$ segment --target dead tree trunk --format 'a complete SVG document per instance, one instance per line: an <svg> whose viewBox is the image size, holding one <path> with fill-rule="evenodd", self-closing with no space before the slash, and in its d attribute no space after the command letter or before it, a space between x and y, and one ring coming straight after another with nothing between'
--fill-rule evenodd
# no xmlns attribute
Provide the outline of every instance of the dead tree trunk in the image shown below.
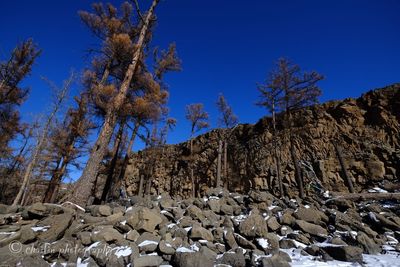
<svg viewBox="0 0 400 267"><path fill-rule="evenodd" d="M400 193L347 193L347 194L332 192L332 196L333 196L331 199L327 200L327 203L335 200L342 199L358 201L371 200L400 200Z"/></svg>
<svg viewBox="0 0 400 267"><path fill-rule="evenodd" d="M333 142L333 145L335 149L339 162L341 166L342 174L347 184L349 192L352 193L354 193L354 189L352 181L348 174L347 169L347 168L344 161L341 147L335 142Z"/></svg>
<svg viewBox="0 0 400 267"><path fill-rule="evenodd" d="M195 187L196 185L194 177L194 172L193 167L194 163L193 150L193 134L191 135L190 144L190 172L192 187L192 197L195 198L196 196L196 191Z"/></svg>
<svg viewBox="0 0 400 267"><path fill-rule="evenodd" d="M221 183L221 164L222 158L222 141L220 140L218 145L218 149L217 168L217 174L216 187L219 187Z"/></svg>
<svg viewBox="0 0 400 267"><path fill-rule="evenodd" d="M43 129L40 137L34 150L31 160L28 165L23 176L23 181L15 199L14 200L12 205L15 206L22 203L23 195L26 193L29 186L29 181L33 170L37 163L39 159L40 152L41 152L46 139L48 135L49 129L54 117L57 113L60 108L62 103L66 97L70 86L72 83L75 74L71 74L70 78L66 81L63 87L60 92L58 92L56 101L53 110L47 120Z"/></svg>
<svg viewBox="0 0 400 267"><path fill-rule="evenodd" d="M227 163L228 165L227 160L227 142L225 139L224 144L224 149L223 172L224 188L227 189L228 187L227 188L228 183L228 179L227 168L228 168Z"/></svg>
<svg viewBox="0 0 400 267"><path fill-rule="evenodd" d="M114 173L116 168L119 153L121 145L122 137L124 130L125 123L121 122L116 138L113 151L113 155L112 159L110 163L110 166L106 180L101 197L100 201L102 202L106 201L108 195L111 188L113 177L115 177Z"/></svg>
<svg viewBox="0 0 400 267"><path fill-rule="evenodd" d="M140 123L135 123L134 130L133 128L132 133L123 162L118 175L117 176L117 180L113 190L115 191L119 186L121 186L122 181L125 176L126 170L127 167L132 154L132 148L140 125L138 124Z"/></svg>
<svg viewBox="0 0 400 267"><path fill-rule="evenodd" d="M139 187L138 194L139 197L143 197L143 191L144 179L144 175L142 175L144 174L140 175Z"/></svg>
<svg viewBox="0 0 400 267"><path fill-rule="evenodd" d="M140 33L138 41L136 45L136 50L134 51L132 61L127 70L125 76L118 93L113 100L109 103L102 128L98 138L92 150L88 161L82 175L75 185L72 193L69 197L69 199L79 205L84 206L88 204L89 197L92 193L94 183L97 176L99 167L103 159L116 124L117 120L117 112L122 105L125 99L133 76L139 63L139 59L142 53L144 43L151 17L153 16L154 10L160 0L154 0L148 12Z"/></svg>
<svg viewBox="0 0 400 267"><path fill-rule="evenodd" d="M301 172L295 152L295 147L292 139L291 137L290 144L290 151L293 163L294 164L296 181L297 181L298 185L299 194L300 198L304 198L305 194L304 195L303 180L301 174Z"/></svg>

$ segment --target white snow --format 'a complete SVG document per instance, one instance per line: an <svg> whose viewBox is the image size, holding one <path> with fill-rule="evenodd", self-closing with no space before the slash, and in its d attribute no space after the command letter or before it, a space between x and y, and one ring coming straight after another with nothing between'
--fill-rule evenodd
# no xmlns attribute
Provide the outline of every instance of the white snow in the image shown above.
<svg viewBox="0 0 400 267"><path fill-rule="evenodd" d="M185 247L179 247L176 251L176 252L187 253L192 253L196 251L189 249Z"/></svg>
<svg viewBox="0 0 400 267"><path fill-rule="evenodd" d="M61 206L65 204L69 204L74 206L84 212L85 212L85 209L82 207L76 204L69 201L67 201L63 203L62 202Z"/></svg>
<svg viewBox="0 0 400 267"><path fill-rule="evenodd" d="M295 240L292 240L297 248L305 248L308 246L306 245L305 244Z"/></svg>
<svg viewBox="0 0 400 267"><path fill-rule="evenodd" d="M265 249L268 248L269 244L267 239L261 238L257 238L259 239L256 239L258 243L261 247Z"/></svg>
<svg viewBox="0 0 400 267"><path fill-rule="evenodd" d="M128 207L125 212L131 211L133 208L134 207Z"/></svg>
<svg viewBox="0 0 400 267"><path fill-rule="evenodd" d="M267 208L270 210L272 210L278 207L279 206L272 205Z"/></svg>
<svg viewBox="0 0 400 267"><path fill-rule="evenodd" d="M82 260L79 256L76 263L76 266L79 267L87 267L89 263L86 263L83 261Z"/></svg>
<svg viewBox="0 0 400 267"><path fill-rule="evenodd" d="M167 225L168 230L169 229L175 226L177 224L173 223L171 223Z"/></svg>
<svg viewBox="0 0 400 267"><path fill-rule="evenodd" d="M100 241L98 241L92 244L87 248L86 249L85 251L89 251L93 248L97 247L100 243Z"/></svg>
<svg viewBox="0 0 400 267"><path fill-rule="evenodd" d="M15 232L0 232L0 235L11 235L17 233Z"/></svg>
<svg viewBox="0 0 400 267"><path fill-rule="evenodd" d="M122 225L126 225L126 222L128 221L125 220L120 222Z"/></svg>
<svg viewBox="0 0 400 267"><path fill-rule="evenodd" d="M194 251L198 251L201 249L195 244L194 244L190 246L190 249Z"/></svg>
<svg viewBox="0 0 400 267"><path fill-rule="evenodd" d="M378 187L374 187L374 188L368 190L368 192L373 193L387 193L389 192L385 190Z"/></svg>
<svg viewBox="0 0 400 267"><path fill-rule="evenodd" d="M214 199L218 200L220 198L216 196L210 196L209 199Z"/></svg>
<svg viewBox="0 0 400 267"><path fill-rule="evenodd" d="M158 245L158 242L149 240L146 240L142 242L138 245L140 247L148 245L154 245L152 244L157 245Z"/></svg>
<svg viewBox="0 0 400 267"><path fill-rule="evenodd" d="M325 198L329 198L330 196L330 192L329 191L325 191L323 194L323 195Z"/></svg>
<svg viewBox="0 0 400 267"><path fill-rule="evenodd" d="M185 231L188 232L193 228L191 227L188 227L184 228Z"/></svg>
<svg viewBox="0 0 400 267"><path fill-rule="evenodd" d="M31 227L31 229L35 232L44 232L48 230L49 227L50 229L50 226L37 226L35 227Z"/></svg>
<svg viewBox="0 0 400 267"><path fill-rule="evenodd" d="M311 207L308 205L304 205L304 208L309 209Z"/></svg>
<svg viewBox="0 0 400 267"><path fill-rule="evenodd" d="M308 255L301 255L301 249L280 249L285 252L292 258L291 267L360 267L364 266L368 267L392 267L399 266L400 258L400 254L393 252L387 252L386 254L372 255L363 254L364 265L358 263L346 262L336 260L324 262L319 260L315 257Z"/></svg>
<svg viewBox="0 0 400 267"><path fill-rule="evenodd" d="M132 254L132 250L131 247L126 246L123 246L114 248L116 251L114 253L118 258L120 257L124 257L128 256Z"/></svg>

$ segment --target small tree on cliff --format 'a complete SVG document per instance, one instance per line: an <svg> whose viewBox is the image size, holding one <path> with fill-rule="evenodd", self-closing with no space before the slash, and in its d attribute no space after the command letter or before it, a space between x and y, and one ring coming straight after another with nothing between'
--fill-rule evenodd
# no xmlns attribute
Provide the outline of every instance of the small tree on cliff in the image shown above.
<svg viewBox="0 0 400 267"><path fill-rule="evenodd" d="M310 72L302 72L299 66L290 62L288 59L282 58L278 60L274 69L267 80L265 85L260 85L258 88L261 94L261 99L259 104L267 107L272 114L273 118L273 126L276 137L276 112L284 111L284 124L289 130L290 153L295 167L295 176L298 184L300 197L304 198L304 193L302 177L295 150L294 135L292 130L293 126L293 113L300 108L314 104L318 102L318 98L321 94L321 90L316 84L323 79L323 76L314 71ZM275 155L277 164L277 172L279 176L279 157L276 149ZM280 176L278 177L280 190L282 195L283 190Z"/></svg>
<svg viewBox="0 0 400 267"><path fill-rule="evenodd" d="M218 120L219 127L229 128L234 127L238 122L238 117L234 113L231 107L226 100L223 94L219 94L216 104L221 116ZM223 170L224 186L227 186L228 181L227 172L227 136L226 131L222 140L220 140L218 151L218 163L217 184L216 182L217 187L220 186L220 168L221 162L222 146L221 141L223 144Z"/></svg>
<svg viewBox="0 0 400 267"><path fill-rule="evenodd" d="M191 127L190 136L190 152L191 160L190 167L192 187L192 196L195 197L196 195L196 189L195 187L196 185L194 177L193 162L193 138L195 134L203 129L208 128L209 126L208 120L209 116L207 112L204 111L203 104L201 103L194 103L196 104L191 104L186 106L186 118L190 123Z"/></svg>

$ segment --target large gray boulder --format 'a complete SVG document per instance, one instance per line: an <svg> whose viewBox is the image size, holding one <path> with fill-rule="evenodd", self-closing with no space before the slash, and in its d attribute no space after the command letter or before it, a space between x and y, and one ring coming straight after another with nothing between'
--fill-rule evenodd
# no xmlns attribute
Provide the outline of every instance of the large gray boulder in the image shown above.
<svg viewBox="0 0 400 267"><path fill-rule="evenodd" d="M318 225L306 222L307 221L300 220L296 220L296 226L301 230L304 232L308 233L315 236L327 236L328 233L326 229Z"/></svg>
<svg viewBox="0 0 400 267"><path fill-rule="evenodd" d="M213 235L212 235L211 231L208 230L202 227L194 224L190 232L190 238L193 239L203 239L209 241L213 241L214 239Z"/></svg>
<svg viewBox="0 0 400 267"><path fill-rule="evenodd" d="M154 211L149 209L145 207L136 207L131 210L132 211L127 212L127 224L136 230L142 230L150 232L153 232L158 225L162 223L162 217Z"/></svg>
<svg viewBox="0 0 400 267"><path fill-rule="evenodd" d="M73 214L71 213L64 213L62 214L56 215L52 215L39 222L37 225L40 226L48 227L49 228L45 231L39 233L38 238L40 241L47 242L53 242L57 240L62 238L64 234L67 229L71 224L73 218Z"/></svg>
<svg viewBox="0 0 400 267"><path fill-rule="evenodd" d="M363 254L363 249L353 246L325 246L320 248L326 252L329 256L336 260L352 262L357 262L361 263L363 261L362 252Z"/></svg>
<svg viewBox="0 0 400 267"><path fill-rule="evenodd" d="M268 230L267 224L263 217L259 213L258 209L253 209L250 214L244 221L240 223L239 228L239 233L244 236L247 237L251 238L258 237L266 237Z"/></svg>

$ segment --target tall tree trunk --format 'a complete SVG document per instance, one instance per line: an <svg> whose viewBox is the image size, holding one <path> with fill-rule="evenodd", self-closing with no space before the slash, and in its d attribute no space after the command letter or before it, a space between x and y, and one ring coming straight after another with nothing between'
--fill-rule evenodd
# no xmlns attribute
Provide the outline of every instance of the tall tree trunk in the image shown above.
<svg viewBox="0 0 400 267"><path fill-rule="evenodd" d="M49 129L54 117L57 113L63 101L67 95L68 90L73 80L73 74L71 74L70 78L67 80L62 89L59 93L55 104L53 110L47 120L37 144L36 148L34 150L31 160L28 165L23 176L23 181L15 199L14 200L12 205L15 206L21 203L24 193L26 194L26 192L29 186L29 181L31 177L32 172L37 163L39 159L40 152L42 151L44 143L48 135Z"/></svg>
<svg viewBox="0 0 400 267"><path fill-rule="evenodd" d="M280 195L282 197L284 196L284 192L282 178L280 172L280 157L277 146L275 148L275 160L277 176L278 183L279 187Z"/></svg>
<svg viewBox="0 0 400 267"><path fill-rule="evenodd" d="M131 158L133 145L140 125L138 122L136 122L133 131L132 129L132 133L123 162L118 175L117 176L118 178L113 190L114 191L118 189L119 186L120 188L123 178L124 178L127 166L128 166L129 160Z"/></svg>
<svg viewBox="0 0 400 267"><path fill-rule="evenodd" d="M140 175L139 187L138 194L139 197L143 197L143 193L144 179L144 175L142 175L144 174Z"/></svg>
<svg viewBox="0 0 400 267"><path fill-rule="evenodd" d="M301 174L301 172L295 152L295 149L294 144L292 139L291 137L290 144L290 151L291 155L295 170L295 174L296 180L298 184L299 194L300 198L304 198L305 194L304 195L303 180Z"/></svg>
<svg viewBox="0 0 400 267"><path fill-rule="evenodd" d="M217 174L216 187L218 188L220 186L221 182L221 169L222 147L222 141L220 140L218 145L218 149L217 168Z"/></svg>
<svg viewBox="0 0 400 267"><path fill-rule="evenodd" d="M228 182L227 165L228 164L227 161L227 142L225 139L224 144L224 158L223 163L224 161L223 168L224 188L227 189Z"/></svg>
<svg viewBox="0 0 400 267"><path fill-rule="evenodd" d="M114 173L115 171L118 159L119 152L120 150L122 137L124 129L125 123L126 122L121 122L116 138L114 145L113 154L113 156L111 162L110 161L110 166L106 180L103 190L102 195L100 200L101 202L106 201L107 196L111 188L113 177L115 177Z"/></svg>
<svg viewBox="0 0 400 267"><path fill-rule="evenodd" d="M194 163L193 152L193 135L192 133L190 140L190 172L192 187L192 197L195 198L196 196L196 191L195 187L196 185L194 177L194 172L193 167Z"/></svg>
<svg viewBox="0 0 400 267"><path fill-rule="evenodd" d="M132 61L127 70L125 76L118 93L108 107L104 122L98 138L92 150L88 161L82 175L74 187L74 189L69 199L79 205L84 206L91 203L87 203L92 192L94 183L97 176L99 167L103 159L116 124L117 120L117 112L122 105L125 99L133 76L137 68L142 51L150 20L153 15L154 10L160 0L153 0L152 4L148 12L144 23L140 32L139 38L133 56Z"/></svg>
<svg viewBox="0 0 400 267"><path fill-rule="evenodd" d="M342 174L343 175L348 187L348 189L350 193L354 193L354 189L352 181L348 174L346 165L342 155L342 150L340 146L335 142L333 142L333 145L335 149L339 162L341 166Z"/></svg>
<svg viewBox="0 0 400 267"><path fill-rule="evenodd" d="M67 165L68 165L70 160L68 158L64 158L60 168L57 169L53 174L46 191L45 194L43 201L45 203L54 203L58 193L59 187L61 183L62 177L64 177Z"/></svg>
<svg viewBox="0 0 400 267"><path fill-rule="evenodd" d="M280 171L280 156L278 150L277 138L276 127L276 118L275 103L273 100L272 105L272 110L273 130L273 141L275 161L277 176L278 183L280 195L282 197L284 196L283 185L282 179Z"/></svg>

